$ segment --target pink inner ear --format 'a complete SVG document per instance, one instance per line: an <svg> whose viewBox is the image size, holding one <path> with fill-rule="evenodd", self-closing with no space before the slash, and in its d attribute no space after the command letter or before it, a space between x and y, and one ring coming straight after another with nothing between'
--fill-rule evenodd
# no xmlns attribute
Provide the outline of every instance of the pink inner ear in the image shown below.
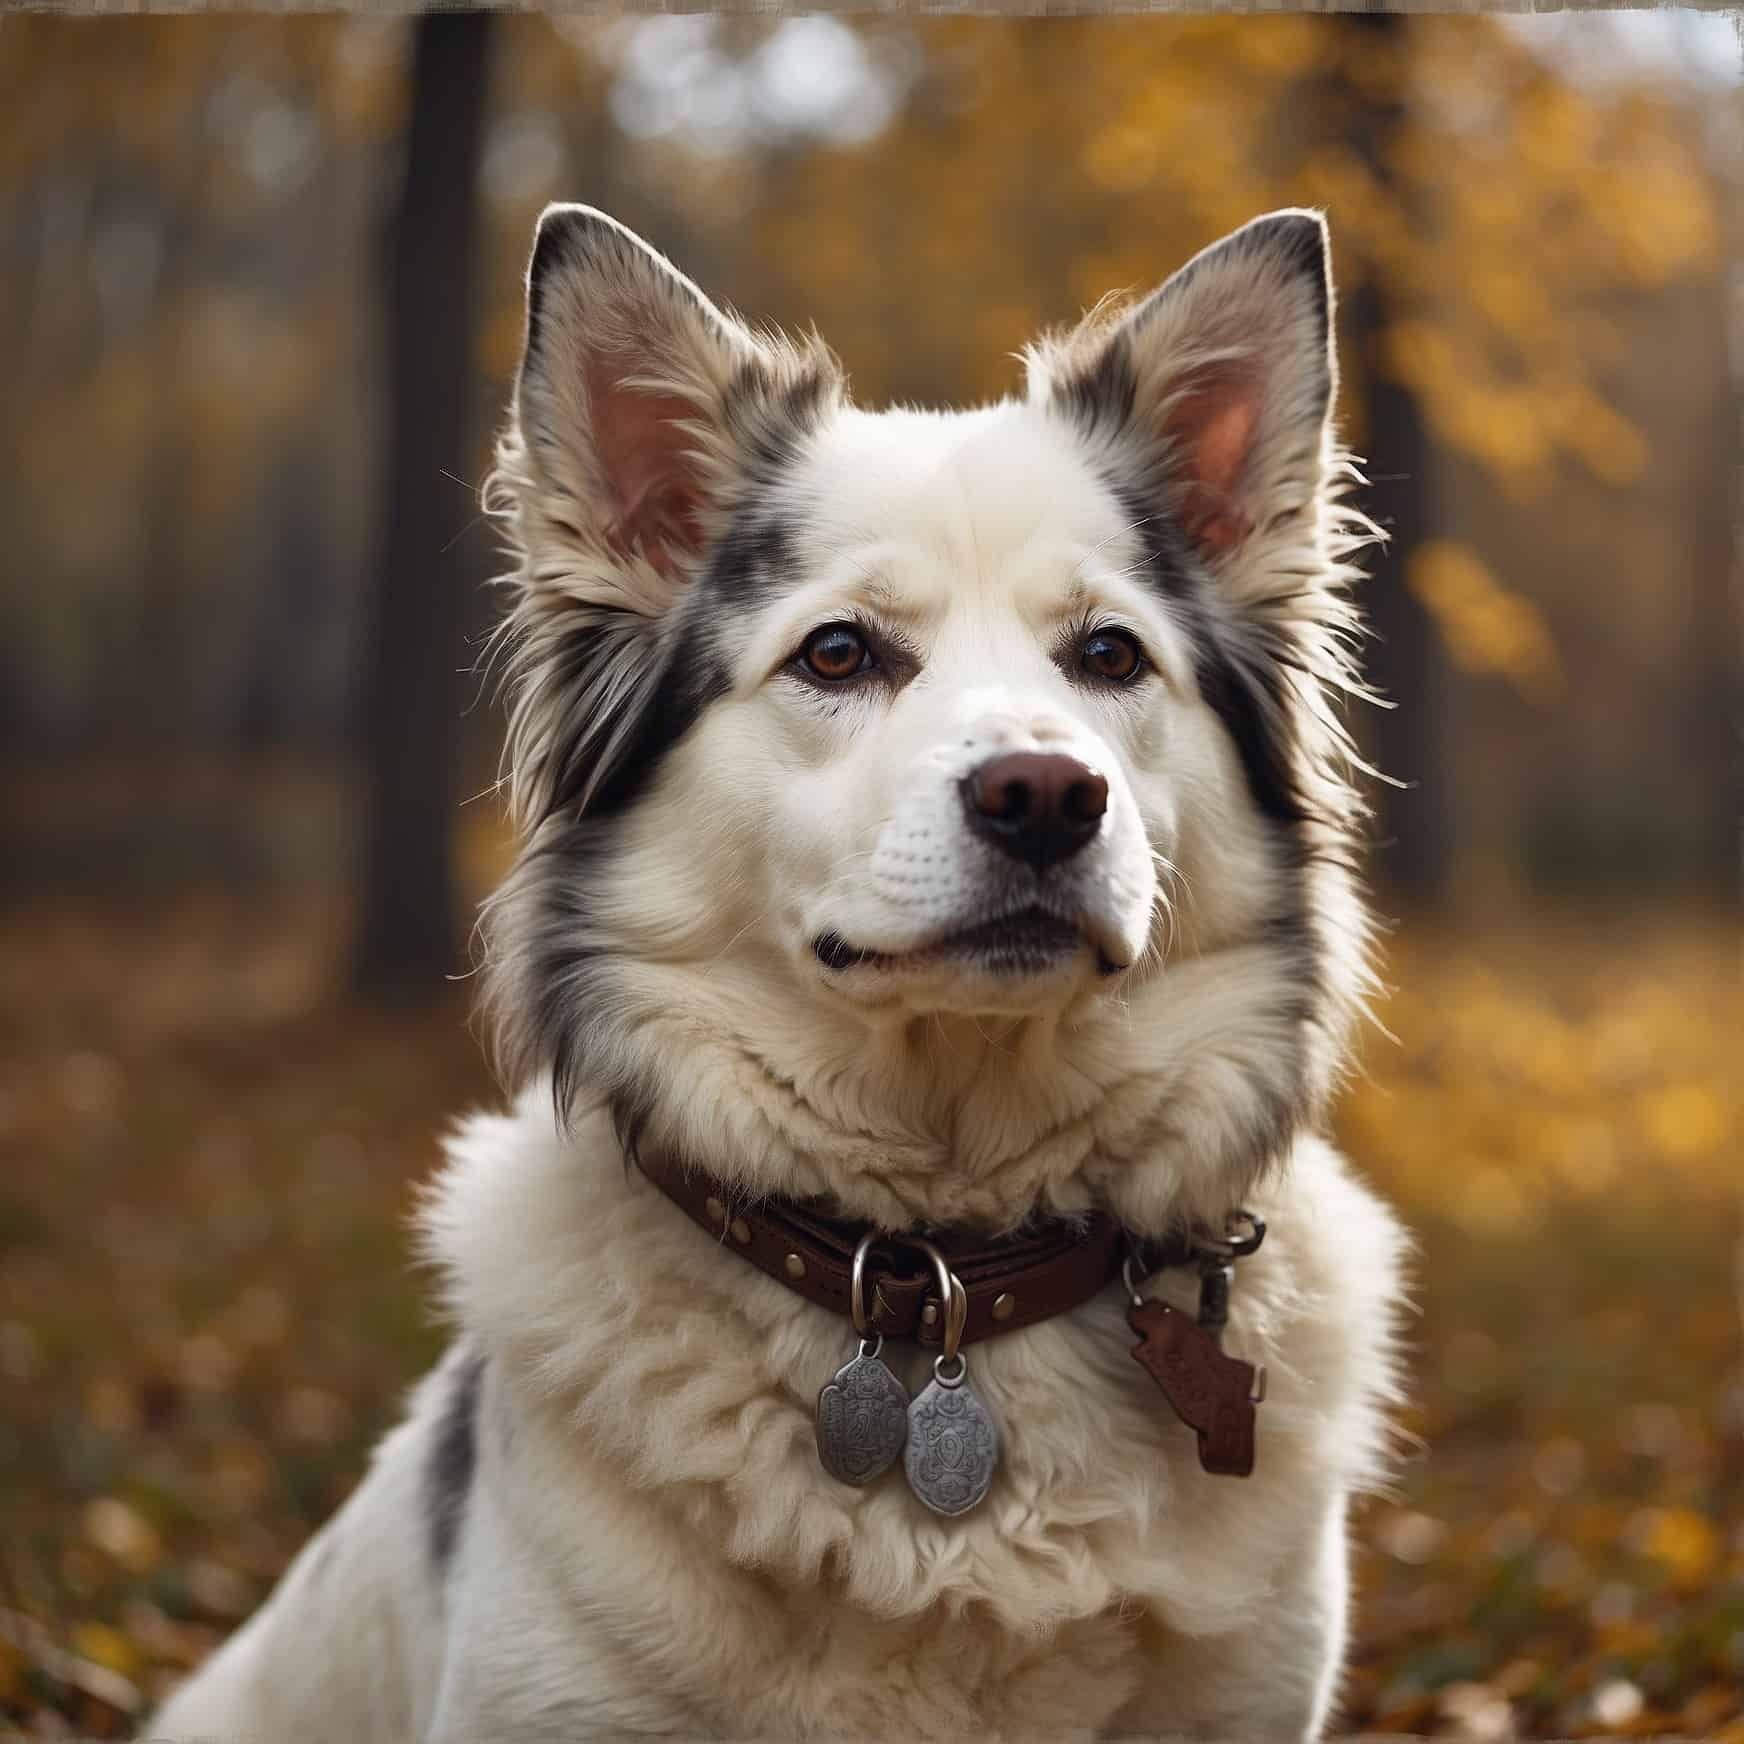
<svg viewBox="0 0 1744 1744"><path fill-rule="evenodd" d="M1251 530L1253 524L1240 498L1243 476L1252 453L1261 407L1262 382L1251 371L1213 372L1184 393L1170 410L1164 433L1173 439L1188 479L1181 510L1187 534L1212 555L1221 556L1239 544Z"/></svg>
<svg viewBox="0 0 1744 1744"><path fill-rule="evenodd" d="M689 453L692 440L678 423L697 416L694 405L680 395L643 392L622 385L623 379L641 372L627 360L601 357L589 360L587 382L594 446L608 491L610 519L607 535L614 548L627 555L637 551L663 573L674 574L683 558L700 548L702 489Z"/></svg>

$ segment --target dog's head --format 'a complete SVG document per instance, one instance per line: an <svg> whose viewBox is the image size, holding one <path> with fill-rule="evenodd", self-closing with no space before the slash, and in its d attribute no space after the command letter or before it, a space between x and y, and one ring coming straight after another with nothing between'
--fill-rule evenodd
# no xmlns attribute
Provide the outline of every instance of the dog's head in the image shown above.
<svg viewBox="0 0 1744 1744"><path fill-rule="evenodd" d="M610 1101L629 1126L755 1191L824 1192L875 1218L1013 1222L1035 1207L1111 1203L1140 1225L1227 1204L1320 1106L1362 984L1362 924L1346 864L1358 813L1335 703L1350 686L1347 566L1359 519L1336 505L1345 469L1328 434L1335 379L1325 226L1307 211L1263 217L1201 254L1146 300L1030 348L1025 396L965 413L855 409L828 350L752 332L625 229L589 208L554 207L542 218L529 272L526 352L489 496L519 558L504 636L513 699L507 771L523 856L486 917L491 997L504 1066L518 1080L549 1072L565 1111L589 1093Z"/></svg>

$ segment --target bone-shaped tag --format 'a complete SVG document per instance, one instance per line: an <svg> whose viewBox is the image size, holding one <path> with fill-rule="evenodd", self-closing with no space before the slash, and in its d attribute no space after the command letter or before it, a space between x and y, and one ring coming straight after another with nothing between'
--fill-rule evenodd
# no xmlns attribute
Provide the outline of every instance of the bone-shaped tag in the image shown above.
<svg viewBox="0 0 1744 1744"><path fill-rule="evenodd" d="M1255 1366L1224 1354L1213 1335L1189 1316L1160 1301L1148 1300L1129 1308L1128 1322L1141 1341L1132 1353L1155 1381L1177 1415L1197 1432L1200 1463L1207 1473L1244 1477L1252 1474L1255 1454Z"/></svg>

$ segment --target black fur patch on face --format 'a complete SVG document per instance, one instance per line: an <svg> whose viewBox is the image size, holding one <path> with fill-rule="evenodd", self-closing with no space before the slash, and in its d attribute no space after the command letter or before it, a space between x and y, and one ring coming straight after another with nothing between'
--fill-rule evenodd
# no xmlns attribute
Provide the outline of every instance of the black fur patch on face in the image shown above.
<svg viewBox="0 0 1744 1744"><path fill-rule="evenodd" d="M606 857L605 831L589 819L548 819L486 911L485 924L494 946L487 990L496 1015L494 1040L498 1066L508 1082L519 1083L543 1069L552 1074L554 1104L561 1122L578 1092L583 1074L581 1020L599 993L595 983L602 970L602 953L590 917L596 883Z"/></svg>
<svg viewBox="0 0 1744 1744"><path fill-rule="evenodd" d="M1299 774L1303 752L1295 737L1296 707L1287 673L1288 650L1269 645L1255 628L1232 625L1212 604L1213 581L1196 559L1184 532L1165 514L1147 511L1145 497L1133 484L1111 481L1111 488L1146 555L1137 573L1158 593L1189 638L1197 687L1234 746L1252 802L1275 828L1278 874L1278 902L1264 924L1268 942L1292 964L1292 995L1282 1015L1298 1037L1318 1020L1325 982L1309 901L1310 834L1316 821ZM1301 1120L1307 1073L1307 1054L1298 1049L1292 1090L1268 1109L1253 1136L1255 1166L1260 1173L1282 1154Z"/></svg>
<svg viewBox="0 0 1744 1744"><path fill-rule="evenodd" d="M796 543L792 526L778 514L759 510L753 505L742 510L714 549L700 586L713 602L735 609L752 609L794 576L797 566Z"/></svg>
<svg viewBox="0 0 1744 1744"><path fill-rule="evenodd" d="M437 1423L424 1470L424 1498L431 1560L439 1578L446 1573L463 1525L476 1467L477 1412L485 1364L483 1355L473 1354L460 1358L449 1381L449 1395Z"/></svg>
<svg viewBox="0 0 1744 1744"><path fill-rule="evenodd" d="M673 641L661 652L652 634L614 635L612 626L593 624L577 628L558 655L547 682L555 694L567 695L571 710L585 709L598 682L604 644L604 662L661 659L659 680L641 701L622 747L613 754L609 771L588 802L589 817L606 817L623 811L641 798L668 752L689 733L704 710L730 688L731 675L714 636L717 624L753 610L796 576L797 542L790 523L755 498L747 502L709 552L703 571L679 606ZM581 719L565 735L569 747L544 816L551 817L577 804L592 778L592 767L579 752Z"/></svg>
<svg viewBox="0 0 1744 1744"><path fill-rule="evenodd" d="M611 772L593 794L587 815L601 819L623 811L643 794L668 752L689 732L707 706L730 688L730 675L723 659L710 644L704 615L692 612L667 656L660 679L639 712L626 747L613 761Z"/></svg>
<svg viewBox="0 0 1744 1744"><path fill-rule="evenodd" d="M714 639L714 627L725 617L752 610L794 575L796 543L791 528L781 517L753 501L740 511L713 549L691 597L676 608L680 615L674 642L665 653L660 679L642 704L624 748L615 755L609 775L593 793L587 815L602 818L621 812L641 798L669 751L688 734L706 708L730 689L731 673ZM552 813L576 802L590 775L578 759L555 791ZM578 670L591 664L578 647L573 661ZM619 652L616 658L637 658L635 645Z"/></svg>
<svg viewBox="0 0 1744 1744"><path fill-rule="evenodd" d="M1113 490L1145 553L1139 573L1164 599L1189 636L1200 694L1222 723L1236 749L1252 799L1263 814L1282 825L1300 824L1310 815L1297 775L1297 753L1290 740L1291 702L1285 673L1263 647L1244 648L1235 633L1225 628L1208 600L1212 583L1194 559L1184 533L1164 514L1147 510L1144 499L1132 487L1116 483Z"/></svg>

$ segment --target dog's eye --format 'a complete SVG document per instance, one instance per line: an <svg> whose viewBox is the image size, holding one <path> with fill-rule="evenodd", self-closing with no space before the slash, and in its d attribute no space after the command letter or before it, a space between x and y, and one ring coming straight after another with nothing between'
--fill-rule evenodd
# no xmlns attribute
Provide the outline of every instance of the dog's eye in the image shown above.
<svg viewBox="0 0 1744 1744"><path fill-rule="evenodd" d="M822 627L811 634L801 646L799 660L813 676L828 681L837 682L854 677L871 668L875 663L865 637L852 624L839 623Z"/></svg>
<svg viewBox="0 0 1744 1744"><path fill-rule="evenodd" d="M1111 628L1095 631L1085 638L1080 653L1080 663L1084 671L1096 678L1113 683L1127 683L1138 675L1144 664L1143 652L1136 638L1126 631Z"/></svg>

